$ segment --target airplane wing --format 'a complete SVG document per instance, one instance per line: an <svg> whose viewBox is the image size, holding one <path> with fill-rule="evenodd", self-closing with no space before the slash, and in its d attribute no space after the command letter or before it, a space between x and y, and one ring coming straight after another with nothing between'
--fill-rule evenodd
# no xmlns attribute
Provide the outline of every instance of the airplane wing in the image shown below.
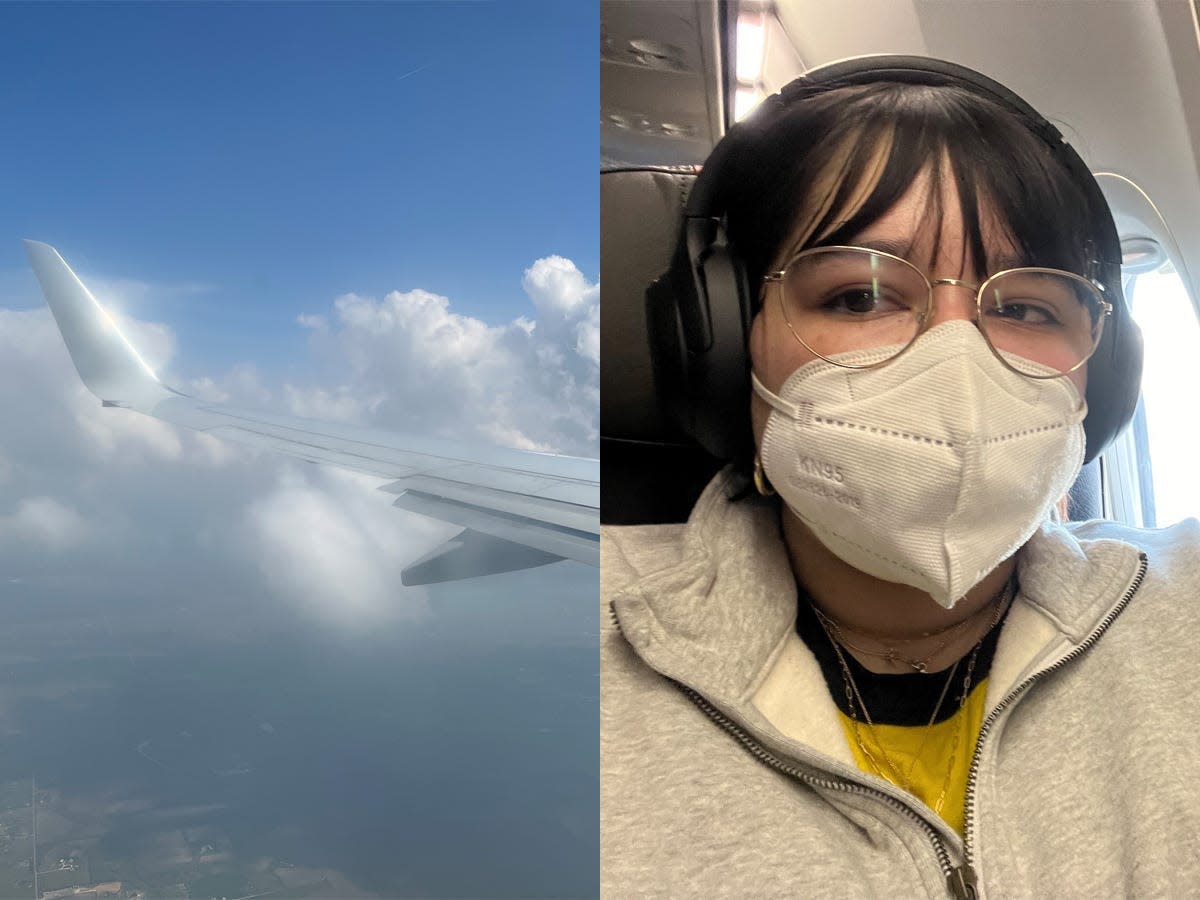
<svg viewBox="0 0 1200 900"><path fill-rule="evenodd" d="M227 440L265 448L316 463L324 463L389 479L380 489L397 495L394 506L461 526L465 529L454 539L403 569L403 584L423 584L516 570L566 559L599 566L599 461L595 460L482 445L475 445L247 410L201 401L163 384L53 246L25 240L26 251L82 381L108 407L126 408Z"/></svg>

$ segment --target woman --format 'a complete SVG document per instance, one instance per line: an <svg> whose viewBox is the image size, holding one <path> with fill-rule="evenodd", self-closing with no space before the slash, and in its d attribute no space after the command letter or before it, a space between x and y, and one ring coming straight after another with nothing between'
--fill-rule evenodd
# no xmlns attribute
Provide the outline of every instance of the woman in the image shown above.
<svg viewBox="0 0 1200 900"><path fill-rule="evenodd" d="M672 285L698 283L696 297L679 296L682 323L720 320L719 305L745 303L752 388L743 421L724 425L733 445L748 430L745 457L710 483L686 525L608 529L603 536L602 593L613 619L602 645L602 885L606 896L1091 896L1187 894L1200 870L1197 716L1189 695L1200 673L1191 635L1200 570L1200 533L1194 521L1149 534L1098 522L1064 528L1050 516L1078 472L1130 419L1140 371L1140 339L1120 295L1119 248L1110 212L1081 161L1023 101L974 72L936 61L891 57L826 67L789 86L715 149L693 194L686 250ZM732 282L753 286L745 297L713 294L722 236L698 251L695 230L720 217L725 225Z"/></svg>

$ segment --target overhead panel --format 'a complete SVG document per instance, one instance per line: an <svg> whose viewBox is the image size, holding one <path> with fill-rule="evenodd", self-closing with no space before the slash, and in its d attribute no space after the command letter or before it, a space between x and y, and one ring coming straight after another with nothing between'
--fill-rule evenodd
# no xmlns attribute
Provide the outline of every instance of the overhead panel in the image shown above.
<svg viewBox="0 0 1200 900"><path fill-rule="evenodd" d="M869 54L927 54L924 35L914 0L840 0L835 4L827 0L781 0L776 6L776 12L781 24L791 39L799 56L808 68L851 57Z"/></svg>
<svg viewBox="0 0 1200 900"><path fill-rule="evenodd" d="M700 163L723 132L716 3L699 0L663 0L654 3L605 0L601 4L601 154L604 165Z"/></svg>

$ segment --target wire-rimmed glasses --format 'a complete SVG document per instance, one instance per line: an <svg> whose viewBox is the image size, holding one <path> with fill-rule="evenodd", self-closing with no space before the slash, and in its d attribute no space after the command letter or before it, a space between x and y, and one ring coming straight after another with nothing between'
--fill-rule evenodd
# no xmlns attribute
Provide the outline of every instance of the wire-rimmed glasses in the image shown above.
<svg viewBox="0 0 1200 900"><path fill-rule="evenodd" d="M995 273L978 286L955 279L929 279L912 263L886 252L859 247L835 246L813 248L800 252L780 271L768 273L763 281L777 284L784 318L795 339L820 358L848 368L872 368L885 364L909 348L932 318L934 285L956 285L975 294L977 325L996 356L1011 369L1030 378L1055 378L1079 369L1095 351L1113 305L1104 299L1102 286L1079 275L1062 270L1039 267L1012 268ZM848 364L833 357L848 351L894 347L894 352L865 364Z"/></svg>

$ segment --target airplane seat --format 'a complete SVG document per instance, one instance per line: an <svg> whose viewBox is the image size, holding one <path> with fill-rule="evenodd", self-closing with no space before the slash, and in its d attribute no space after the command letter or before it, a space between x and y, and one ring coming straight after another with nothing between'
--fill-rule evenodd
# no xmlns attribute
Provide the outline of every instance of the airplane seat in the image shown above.
<svg viewBox="0 0 1200 900"><path fill-rule="evenodd" d="M684 522L701 491L723 463L702 450L691 438L681 432L663 411L656 389L646 310L646 289L667 270L679 238L684 204L697 172L693 167L628 167L603 170L600 177L602 302L601 309L601 523L619 525ZM1068 496L1068 516L1072 521L1102 516L1099 461L1085 466Z"/></svg>
<svg viewBox="0 0 1200 900"><path fill-rule="evenodd" d="M1067 515L1068 521L1081 521L1103 517L1101 456L1082 467L1068 494Z"/></svg>
<svg viewBox="0 0 1200 900"><path fill-rule="evenodd" d="M646 288L667 270L679 236L684 205L697 171L693 167L637 167L602 171L600 180L601 240L601 524L647 524L685 521L700 492L722 464L674 426L661 409L656 391L646 309Z"/></svg>

